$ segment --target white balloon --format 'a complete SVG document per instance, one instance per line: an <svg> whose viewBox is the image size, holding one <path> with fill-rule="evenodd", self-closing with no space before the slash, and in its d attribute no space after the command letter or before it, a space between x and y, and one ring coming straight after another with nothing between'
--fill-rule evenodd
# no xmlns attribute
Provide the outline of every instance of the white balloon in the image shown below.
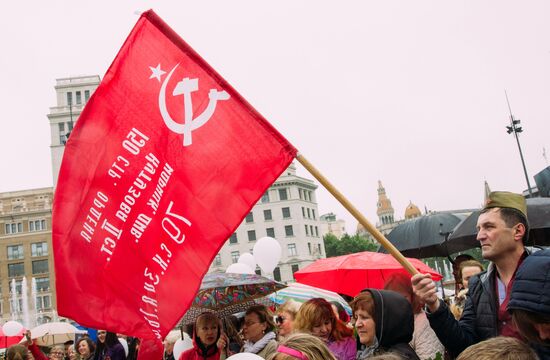
<svg viewBox="0 0 550 360"><path fill-rule="evenodd" d="M244 264L248 266L253 270L256 269L256 262L253 256L249 253L244 253L239 257L238 262Z"/></svg>
<svg viewBox="0 0 550 360"><path fill-rule="evenodd" d="M254 257L258 266L262 269L264 273L271 274L277 265L280 259L281 255L281 247L279 243L276 239L269 237L263 237L258 240L253 249Z"/></svg>
<svg viewBox="0 0 550 360"><path fill-rule="evenodd" d="M126 340L127 339L122 338L118 338L119 341L123 347L125 352L126 356L128 356L129 352L128 344Z"/></svg>
<svg viewBox="0 0 550 360"><path fill-rule="evenodd" d="M14 321L7 321L2 327L3 333L7 336L14 336L16 335L23 330L23 325L18 322Z"/></svg>
<svg viewBox="0 0 550 360"><path fill-rule="evenodd" d="M253 353L237 353L239 354L235 354L227 358L227 360L263 360L263 358Z"/></svg>
<svg viewBox="0 0 550 360"><path fill-rule="evenodd" d="M179 359L180 355L185 351L192 348L193 346L192 340L190 336L188 334L184 333L183 334L184 338L183 339L179 339L175 342L173 350L173 354L175 359Z"/></svg>
<svg viewBox="0 0 550 360"><path fill-rule="evenodd" d="M235 264L231 264L226 270L226 273L247 274L254 274L254 271L247 265L243 263L233 263Z"/></svg>

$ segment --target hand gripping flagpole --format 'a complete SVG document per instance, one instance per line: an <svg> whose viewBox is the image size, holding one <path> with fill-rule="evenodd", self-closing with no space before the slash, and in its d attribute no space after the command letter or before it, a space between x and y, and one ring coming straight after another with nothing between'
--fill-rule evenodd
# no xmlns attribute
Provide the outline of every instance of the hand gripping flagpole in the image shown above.
<svg viewBox="0 0 550 360"><path fill-rule="evenodd" d="M302 154L298 153L296 158L320 183L345 207L359 222L397 261L412 275L417 274L417 270L389 240L375 227L346 199L344 195L337 190Z"/></svg>

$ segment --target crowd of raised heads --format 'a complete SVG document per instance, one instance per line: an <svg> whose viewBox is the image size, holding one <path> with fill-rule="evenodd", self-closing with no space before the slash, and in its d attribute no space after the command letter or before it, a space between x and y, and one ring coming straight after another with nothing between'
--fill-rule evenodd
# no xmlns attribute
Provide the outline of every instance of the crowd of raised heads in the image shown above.
<svg viewBox="0 0 550 360"><path fill-rule="evenodd" d="M32 335L30 331L25 332L25 339L19 344L11 346L7 349L5 358L11 360L25 359L48 360L137 360L140 343L139 339L98 329L97 334L97 340L93 341L87 334L83 334L78 337L76 341L67 341L63 345L59 344L51 346L40 346L32 339Z"/></svg>

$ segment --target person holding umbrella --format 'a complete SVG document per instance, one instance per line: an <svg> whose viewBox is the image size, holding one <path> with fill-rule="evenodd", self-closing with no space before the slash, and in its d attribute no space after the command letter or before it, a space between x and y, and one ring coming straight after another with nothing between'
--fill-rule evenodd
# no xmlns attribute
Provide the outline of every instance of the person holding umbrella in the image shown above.
<svg viewBox="0 0 550 360"><path fill-rule="evenodd" d="M457 356L468 347L486 339L501 335L521 338L506 308L510 298L510 290L514 281L517 268L528 255L524 246L528 236L527 208L525 199L522 195L508 192L491 192L477 222L477 239L480 243L483 258L491 261L487 271L470 279L468 296L461 319L456 320L445 303L437 297L436 286L428 274L416 274L411 279L415 293L426 304L427 316L433 329L452 356Z"/></svg>

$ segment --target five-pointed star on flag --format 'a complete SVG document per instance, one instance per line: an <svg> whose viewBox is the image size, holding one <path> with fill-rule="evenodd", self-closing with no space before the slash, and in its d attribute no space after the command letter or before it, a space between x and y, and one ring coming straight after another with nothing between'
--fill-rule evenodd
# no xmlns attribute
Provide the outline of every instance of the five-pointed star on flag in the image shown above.
<svg viewBox="0 0 550 360"><path fill-rule="evenodd" d="M161 66L160 63L155 67L149 66L149 67L152 72L152 73L149 79L151 79L156 78L160 83L162 75L166 73L165 71L161 70Z"/></svg>

